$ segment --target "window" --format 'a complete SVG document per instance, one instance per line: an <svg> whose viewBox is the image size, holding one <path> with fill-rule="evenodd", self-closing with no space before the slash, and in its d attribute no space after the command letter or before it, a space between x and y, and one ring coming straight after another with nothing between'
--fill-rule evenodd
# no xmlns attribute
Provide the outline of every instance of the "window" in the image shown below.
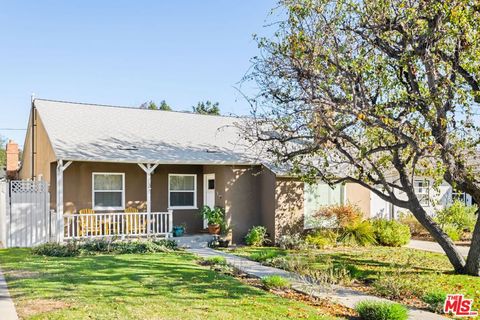
<svg viewBox="0 0 480 320"><path fill-rule="evenodd" d="M124 189L125 181L123 173L93 173L92 191L93 205L94 209L99 210L119 210L124 209Z"/></svg>
<svg viewBox="0 0 480 320"><path fill-rule="evenodd" d="M428 180L415 180L414 183L414 191L417 196L419 201L422 206L429 206L429 194L430 184Z"/></svg>
<svg viewBox="0 0 480 320"><path fill-rule="evenodd" d="M169 174L169 186L168 190L169 194L169 200L168 207L174 209L196 209L196 175L192 174Z"/></svg>
<svg viewBox="0 0 480 320"><path fill-rule="evenodd" d="M468 205L467 200L467 194L463 192L454 192L456 191L452 192L452 203L456 201L457 200L461 201L463 204Z"/></svg>

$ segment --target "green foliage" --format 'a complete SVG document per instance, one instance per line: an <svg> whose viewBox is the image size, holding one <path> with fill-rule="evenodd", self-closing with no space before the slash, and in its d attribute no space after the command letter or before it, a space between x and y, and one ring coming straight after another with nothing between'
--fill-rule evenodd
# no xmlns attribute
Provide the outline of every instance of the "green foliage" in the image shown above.
<svg viewBox="0 0 480 320"><path fill-rule="evenodd" d="M6 139L0 135L0 170L2 166L6 166L6 148L5 150L6 144Z"/></svg>
<svg viewBox="0 0 480 320"><path fill-rule="evenodd" d="M442 313L443 309L443 305L445 301L447 295L445 292L441 291L430 291L432 292L427 292L424 296L423 294L422 301L423 301L429 305L429 309L434 312L441 313Z"/></svg>
<svg viewBox="0 0 480 320"><path fill-rule="evenodd" d="M141 109L158 110L166 111L170 111L172 110L165 100L162 100L159 106L157 106L155 102L151 101L143 103L140 106Z"/></svg>
<svg viewBox="0 0 480 320"><path fill-rule="evenodd" d="M283 252L274 250L267 250L265 251L261 251L252 253L249 258L252 260L259 262L265 262L270 261L278 257L286 255Z"/></svg>
<svg viewBox="0 0 480 320"><path fill-rule="evenodd" d="M371 223L366 220L362 221L358 220L355 220L345 226L338 240L343 243L349 245L358 245L363 246L375 244L376 242L374 235L374 230Z"/></svg>
<svg viewBox="0 0 480 320"><path fill-rule="evenodd" d="M177 249L177 244L175 240L159 239L144 241L117 241L102 239L95 239L93 240L89 240L83 243L71 242L67 242L66 244L50 243L40 245L32 249L32 254L39 255L61 257L67 257L100 253L107 253L124 254L166 252Z"/></svg>
<svg viewBox="0 0 480 320"><path fill-rule="evenodd" d="M399 214L399 218L398 220L400 223L408 226L410 230L411 235L416 236L418 236L428 234L428 232L415 217L410 213L402 212Z"/></svg>
<svg viewBox="0 0 480 320"><path fill-rule="evenodd" d="M291 284L289 280L281 276L277 275L273 275L271 276L267 276L262 278L262 284L268 289L284 289L288 288L292 285Z"/></svg>
<svg viewBox="0 0 480 320"><path fill-rule="evenodd" d="M400 299L420 297L424 294L425 286L419 279L417 274L413 273L409 277L405 277L401 272L401 266L394 265L394 272L390 273L382 273L373 283L374 292L378 295L384 297L391 299Z"/></svg>
<svg viewBox="0 0 480 320"><path fill-rule="evenodd" d="M71 257L76 256L80 254L80 250L75 242L70 242L64 245L56 243L48 243L42 244L32 248L32 254L36 255L56 257Z"/></svg>
<svg viewBox="0 0 480 320"><path fill-rule="evenodd" d="M263 226L255 226L250 229L249 230L245 237L245 243L250 246L261 246L265 244L268 241L267 236L267 229Z"/></svg>
<svg viewBox="0 0 480 320"><path fill-rule="evenodd" d="M301 250L306 249L307 245L305 241L300 234L295 234L291 235L284 235L279 238L276 242L279 248L283 249L296 250Z"/></svg>
<svg viewBox="0 0 480 320"><path fill-rule="evenodd" d="M362 301L356 305L355 309L358 313L361 319L366 320L408 320L408 312L407 308L399 304L395 303L386 302L380 301L373 301L365 300L367 301Z"/></svg>
<svg viewBox="0 0 480 320"><path fill-rule="evenodd" d="M462 231L458 229L457 228L456 226L449 224L443 226L443 230L449 237L452 241L458 241L461 239L462 235Z"/></svg>
<svg viewBox="0 0 480 320"><path fill-rule="evenodd" d="M215 256L213 257L205 258L202 262L206 265L212 265L210 266L218 265L222 266L227 265L227 261L226 261L225 257L219 256Z"/></svg>
<svg viewBox="0 0 480 320"><path fill-rule="evenodd" d="M215 208L210 208L210 207L206 205L202 207L201 213L204 219L206 219L208 224L210 225L214 225L218 224L220 225L224 224L225 220L225 213L224 209L218 206L213 207ZM223 226L226 227L226 225Z"/></svg>
<svg viewBox="0 0 480 320"><path fill-rule="evenodd" d="M203 101L199 102L198 102L196 106L192 106L192 109L194 113L209 115L220 115L219 103L218 102L212 103L211 101L201 102Z"/></svg>
<svg viewBox="0 0 480 320"><path fill-rule="evenodd" d="M399 247L407 244L410 240L410 230L408 226L404 225L399 222L393 220L379 219L374 219L373 223L375 238L378 244L386 246Z"/></svg>
<svg viewBox="0 0 480 320"><path fill-rule="evenodd" d="M307 243L317 248L321 249L326 247L330 247L335 245L337 240L337 236L338 236L334 231L326 229L319 229L307 235L305 239L306 243Z"/></svg>
<svg viewBox="0 0 480 320"><path fill-rule="evenodd" d="M456 200L454 203L444 208L436 213L436 218L439 224L443 227L447 225L450 225L460 231L466 230L469 231L473 231L475 225L476 219L476 213L478 209L477 205L469 206L465 205L462 201Z"/></svg>

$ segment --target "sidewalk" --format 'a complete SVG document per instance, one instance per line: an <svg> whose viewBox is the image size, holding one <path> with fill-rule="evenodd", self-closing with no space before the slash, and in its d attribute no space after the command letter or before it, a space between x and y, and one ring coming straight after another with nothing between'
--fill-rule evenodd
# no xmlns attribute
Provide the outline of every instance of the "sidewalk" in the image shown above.
<svg viewBox="0 0 480 320"><path fill-rule="evenodd" d="M17 314L12 300L10 297L5 279L0 269L0 311L1 319L4 320L18 320Z"/></svg>
<svg viewBox="0 0 480 320"><path fill-rule="evenodd" d="M209 248L191 248L186 250L201 257L206 258L216 256L221 256L225 258L228 264L251 276L259 278L272 275L279 275L289 279L292 283L292 288L303 293L319 298L326 298L353 309L358 302L365 300L388 301L388 300L369 295L347 288L336 286L329 288L322 287L309 283L298 276L292 273L279 269L262 265L257 262L231 254L214 250ZM420 320L449 319L436 314L414 308L408 307L409 311L409 319Z"/></svg>
<svg viewBox="0 0 480 320"><path fill-rule="evenodd" d="M438 243L432 241L412 240L405 247L410 248L437 253L446 254ZM457 246L458 251L464 256L466 257L470 248L471 247L463 246Z"/></svg>

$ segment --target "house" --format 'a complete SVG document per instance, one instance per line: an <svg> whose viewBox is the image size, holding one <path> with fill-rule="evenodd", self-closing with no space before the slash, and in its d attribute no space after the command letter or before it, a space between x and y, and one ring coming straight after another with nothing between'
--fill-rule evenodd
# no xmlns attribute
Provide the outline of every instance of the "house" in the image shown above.
<svg viewBox="0 0 480 320"><path fill-rule="evenodd" d="M311 186L271 169L267 161L258 158L245 143L237 125L243 118L88 104L37 99L33 101L19 174L20 179L44 180L49 184L51 207L64 222L65 238L80 236L78 229L90 229L89 235L117 234L125 231L125 215L137 214L129 224L144 224L140 217L153 217L157 228L171 232L172 225L185 225L188 233L201 232L206 226L199 212L203 205L223 207L233 231L233 241L239 243L252 225L265 225L273 241L283 234L302 231L306 215L311 215L320 205L349 202L359 205L365 212L369 212L369 191L358 185L349 184L333 189L322 183ZM78 214L81 209L93 209L89 220L79 220Z"/></svg>

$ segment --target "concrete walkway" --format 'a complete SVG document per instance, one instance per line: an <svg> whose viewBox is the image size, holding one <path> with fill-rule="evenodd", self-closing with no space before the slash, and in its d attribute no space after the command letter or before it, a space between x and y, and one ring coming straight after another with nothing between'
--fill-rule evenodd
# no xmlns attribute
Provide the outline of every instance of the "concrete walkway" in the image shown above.
<svg viewBox="0 0 480 320"><path fill-rule="evenodd" d="M3 320L18 320L18 317L15 309L14 304L9 294L7 284L1 270L0 271L0 318Z"/></svg>
<svg viewBox="0 0 480 320"><path fill-rule="evenodd" d="M279 275L289 279L292 284L292 288L303 293L319 298L328 299L350 308L354 308L358 302L365 300L388 301L388 300L365 294L361 292L338 286L334 286L326 288L311 283L297 275L280 269L264 266L257 262L231 254L214 250L209 248L197 248L186 249L190 252L204 258L216 256L224 256L228 264L251 276L260 278L272 275ZM414 308L409 307L409 319L422 320L449 319L436 314Z"/></svg>
<svg viewBox="0 0 480 320"><path fill-rule="evenodd" d="M439 244L435 242L429 241L415 240L411 240L409 244L406 245L406 247L420 250L432 252L445 254L445 253ZM469 251L470 247L466 246L457 246L457 248L462 255L467 256Z"/></svg>

